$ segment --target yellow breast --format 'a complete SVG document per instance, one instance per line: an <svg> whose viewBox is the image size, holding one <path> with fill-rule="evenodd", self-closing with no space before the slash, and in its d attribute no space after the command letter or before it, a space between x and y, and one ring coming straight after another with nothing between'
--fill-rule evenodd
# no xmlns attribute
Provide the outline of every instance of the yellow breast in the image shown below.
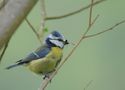
<svg viewBox="0 0 125 90"><path fill-rule="evenodd" d="M62 55L62 49L61 49L57 47L52 47L51 51L46 57L36 60L34 60L27 65L28 68L32 71L39 74L39 73L43 73L44 74L50 72L54 70L58 61L61 59Z"/></svg>
<svg viewBox="0 0 125 90"><path fill-rule="evenodd" d="M53 47L52 49L52 53L53 55L52 56L56 58L58 61L62 56L62 49L58 47Z"/></svg>

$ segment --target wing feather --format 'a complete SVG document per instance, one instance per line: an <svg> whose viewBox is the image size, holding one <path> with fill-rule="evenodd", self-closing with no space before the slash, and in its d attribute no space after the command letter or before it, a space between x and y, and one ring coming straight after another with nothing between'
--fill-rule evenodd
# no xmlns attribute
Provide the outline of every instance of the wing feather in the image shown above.
<svg viewBox="0 0 125 90"><path fill-rule="evenodd" d="M49 53L51 49L49 47L45 46L42 46L40 47L35 51L26 56L24 59L17 61L19 63L23 63L21 64L32 62L30 61L36 60L42 58L43 58Z"/></svg>

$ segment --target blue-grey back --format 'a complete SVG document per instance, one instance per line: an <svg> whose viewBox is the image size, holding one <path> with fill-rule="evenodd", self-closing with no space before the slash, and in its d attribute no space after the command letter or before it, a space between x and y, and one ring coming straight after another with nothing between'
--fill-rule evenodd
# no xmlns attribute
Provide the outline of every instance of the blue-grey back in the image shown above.
<svg viewBox="0 0 125 90"><path fill-rule="evenodd" d="M32 60L36 60L42 58L43 58L50 52L51 48L45 45L40 47L35 51L33 52L28 55L23 59L17 62L24 63L28 63L32 61Z"/></svg>

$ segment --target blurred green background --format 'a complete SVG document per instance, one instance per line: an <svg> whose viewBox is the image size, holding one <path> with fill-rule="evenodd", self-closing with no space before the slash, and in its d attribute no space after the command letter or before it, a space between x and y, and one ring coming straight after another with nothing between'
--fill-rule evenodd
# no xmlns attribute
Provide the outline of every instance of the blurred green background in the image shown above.
<svg viewBox="0 0 125 90"><path fill-rule="evenodd" d="M112 31L105 33L102 35L87 39L83 41L75 52L68 60L63 66L47 88L47 90L84 90L84 88L89 81L93 80L92 84L85 90L125 90L125 24L122 24ZM9 71L4 69L5 67L26 56L30 52L34 50L40 45L36 37L30 28L25 21L20 26L17 31L13 36L10 43L5 55L0 66L0 90L37 90L42 82L42 78L34 74L28 70L24 67L18 67ZM125 19L125 0L107 0L107 1L95 6L93 12L93 19L98 13L100 16L91 30L89 34L95 33L108 28L118 22ZM45 36L55 29L63 33L68 40L75 43L80 37L86 29L87 27L89 12L88 10L78 14L64 19L48 21L46 22L46 26L49 30L45 35ZM46 8L48 16L60 15L66 13L79 9L80 7L88 5L90 2L90 0L46 0ZM36 29L38 29L40 25L40 18L41 20L40 11L40 3L38 3L31 12L28 18ZM74 47L71 45L65 47L64 52L64 57Z"/></svg>

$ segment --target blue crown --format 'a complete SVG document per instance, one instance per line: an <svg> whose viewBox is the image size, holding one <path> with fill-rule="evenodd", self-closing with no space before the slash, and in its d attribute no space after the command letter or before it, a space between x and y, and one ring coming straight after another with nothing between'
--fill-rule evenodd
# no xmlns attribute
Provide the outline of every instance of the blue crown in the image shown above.
<svg viewBox="0 0 125 90"><path fill-rule="evenodd" d="M51 34L56 37L64 37L57 31L53 31Z"/></svg>

